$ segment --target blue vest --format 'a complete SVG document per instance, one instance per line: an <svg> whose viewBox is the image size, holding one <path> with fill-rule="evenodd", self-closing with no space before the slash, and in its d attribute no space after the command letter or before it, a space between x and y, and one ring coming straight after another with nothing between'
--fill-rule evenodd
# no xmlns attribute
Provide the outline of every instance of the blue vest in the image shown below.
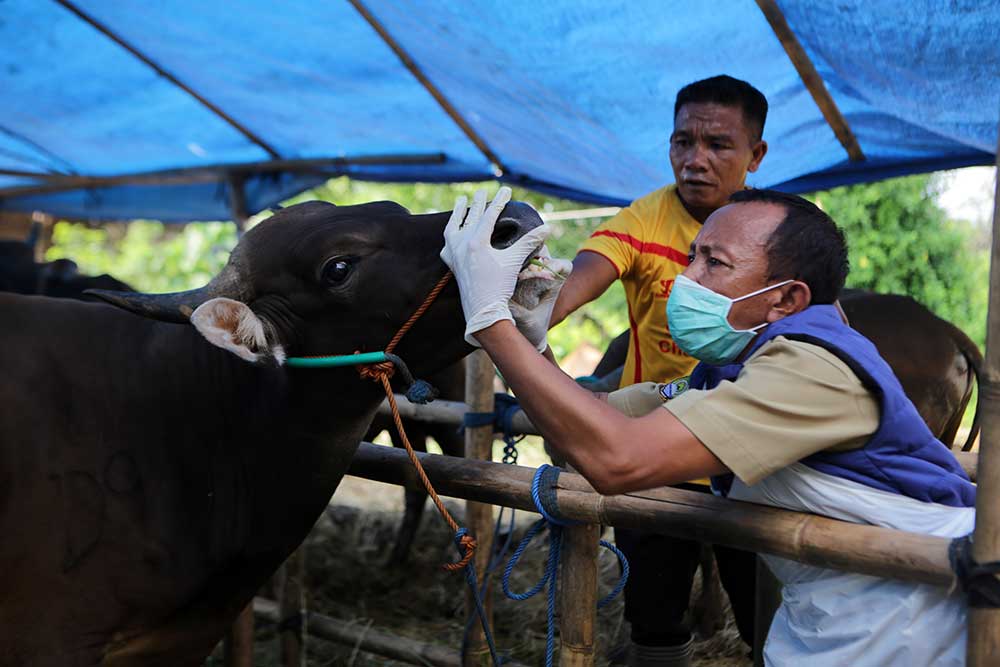
<svg viewBox="0 0 1000 667"><path fill-rule="evenodd" d="M881 490L929 502L955 507L975 507L976 489L947 447L935 438L903 390L897 378L869 340L842 322L834 305L817 305L771 324L761 332L751 344L746 359L767 342L779 336L820 346L828 350L846 363L879 402L881 411L879 427L863 448L844 452L821 452L802 459L803 463L816 470ZM737 381L743 363L716 366L698 363L691 376L691 387L710 390L723 381ZM728 481L713 478L713 485L728 490Z"/></svg>

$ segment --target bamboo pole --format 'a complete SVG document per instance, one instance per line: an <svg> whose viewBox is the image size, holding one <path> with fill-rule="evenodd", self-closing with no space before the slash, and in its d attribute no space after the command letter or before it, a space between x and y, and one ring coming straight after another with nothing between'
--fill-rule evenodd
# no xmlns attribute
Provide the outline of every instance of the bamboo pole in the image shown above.
<svg viewBox="0 0 1000 667"><path fill-rule="evenodd" d="M463 424L463 415L471 410L465 403L459 402L440 400L424 405L411 403L401 394L396 394L395 398L402 417L418 421L440 423L457 426ZM951 451L973 481L976 481L978 453L974 452ZM512 420L512 426L517 434L540 435L538 430L523 411L517 410ZM379 408L379 415L392 416L386 401Z"/></svg>
<svg viewBox="0 0 1000 667"><path fill-rule="evenodd" d="M232 173L227 178L229 207L231 212L231 218L236 228L238 238L242 237L250 214L247 204L244 185L246 179L244 175Z"/></svg>
<svg viewBox="0 0 1000 667"><path fill-rule="evenodd" d="M423 70L413 59L402 45L375 16L361 0L348 0L385 43L396 55L402 63L435 100L445 113L454 121L467 137L493 165L498 177L507 171L500 159L484 139L450 101L439 86L431 80Z"/></svg>
<svg viewBox="0 0 1000 667"><path fill-rule="evenodd" d="M254 617L252 602L246 606L241 612L230 628L224 641L224 664L228 667L253 667Z"/></svg>
<svg viewBox="0 0 1000 667"><path fill-rule="evenodd" d="M494 365L486 353L480 349L466 358L466 403L471 411L492 413L494 409L493 385ZM478 542L474 559L478 577L477 586L481 586L492 553L493 517L493 506L469 500L466 506L466 527ZM465 459L477 461L490 461L492 457L493 431L492 424L481 427L467 427L465 431ZM465 667L487 666L491 664L491 658L481 625L477 620L471 627L467 644ZM487 587L482 600L488 621L492 626L492 587ZM473 617L477 613L472 591L466 590L466 616Z"/></svg>
<svg viewBox="0 0 1000 667"><path fill-rule="evenodd" d="M977 491L976 518L972 555L977 562L983 563L1000 560L1000 131L998 131L997 168L993 217L986 355L979 387L980 412L982 421L979 455L979 470L983 474ZM970 667L983 667L1000 663L1000 609L970 607L967 652L967 661Z"/></svg>
<svg viewBox="0 0 1000 667"><path fill-rule="evenodd" d="M566 517L580 522L626 527L772 554L817 566L861 573L885 578L951 586L953 579L948 557L949 539L866 525L854 524L824 517L719 498L705 494L666 487L633 494L610 496L598 495L581 476L571 473L561 474L556 495L560 511ZM535 512L530 490L534 468L479 461L422 453L421 460L432 483L440 494ZM421 488L405 452L362 442L348 474L411 488Z"/></svg>
<svg viewBox="0 0 1000 667"><path fill-rule="evenodd" d="M600 526L592 524L564 527L562 537L562 560L559 589L561 616L559 629L560 635L560 648L559 661L560 667L592 667L595 663L595 634L596 623L598 542L600 535Z"/></svg>
<svg viewBox="0 0 1000 667"><path fill-rule="evenodd" d="M347 166L443 164L447 157L441 153L423 154L394 154L325 158L281 159L236 163L227 163L122 174L102 175L87 175L40 172L22 172L0 169L0 175L19 175L37 179L41 184L22 185L0 188L0 197L11 197L44 194L69 190L128 185L183 185L224 181L229 174L236 174L245 176L286 172L293 173L319 173L330 172L331 176L336 175L336 170Z"/></svg>
<svg viewBox="0 0 1000 667"><path fill-rule="evenodd" d="M396 660L425 667L461 667L461 660L458 652L439 645L425 643L391 634L357 623L346 623L321 614L308 613L308 624L311 636L349 646L356 647L364 651ZM276 623L280 621L281 615L278 602L258 597L253 601L253 609L258 618ZM518 662L504 662L505 667L525 667Z"/></svg>
<svg viewBox="0 0 1000 667"><path fill-rule="evenodd" d="M831 129L848 154L850 161L864 161L865 157L855 135L833 99L811 60L787 22L775 0L757 0L758 5L796 70L805 86L811 95Z"/></svg>
<svg viewBox="0 0 1000 667"><path fill-rule="evenodd" d="M55 0L61 5L76 15L85 22L115 42L128 52L147 65L172 84L192 97L214 114L241 134L247 139L265 151L273 158L279 157L277 150L248 127L214 103L185 83L150 57L109 27L68 0Z"/></svg>

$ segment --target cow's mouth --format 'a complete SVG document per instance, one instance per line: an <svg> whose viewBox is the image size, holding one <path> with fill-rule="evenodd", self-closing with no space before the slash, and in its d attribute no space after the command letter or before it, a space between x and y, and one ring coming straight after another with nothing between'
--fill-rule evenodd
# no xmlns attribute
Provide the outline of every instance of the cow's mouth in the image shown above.
<svg viewBox="0 0 1000 667"><path fill-rule="evenodd" d="M531 255L518 275L517 283L512 298L513 302L529 310L534 309L540 302L559 290L572 269L572 262L564 259L553 258L543 244Z"/></svg>

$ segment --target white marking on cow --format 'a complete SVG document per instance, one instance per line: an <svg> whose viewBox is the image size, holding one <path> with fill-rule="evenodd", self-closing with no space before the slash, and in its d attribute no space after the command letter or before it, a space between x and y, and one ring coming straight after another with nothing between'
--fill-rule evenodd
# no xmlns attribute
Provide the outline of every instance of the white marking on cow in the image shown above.
<svg viewBox="0 0 1000 667"><path fill-rule="evenodd" d="M250 362L257 362L261 356L258 352L267 351L267 342L263 323L245 303L226 298L216 298L205 302L192 313L190 321L203 336L212 344L229 351Z"/></svg>

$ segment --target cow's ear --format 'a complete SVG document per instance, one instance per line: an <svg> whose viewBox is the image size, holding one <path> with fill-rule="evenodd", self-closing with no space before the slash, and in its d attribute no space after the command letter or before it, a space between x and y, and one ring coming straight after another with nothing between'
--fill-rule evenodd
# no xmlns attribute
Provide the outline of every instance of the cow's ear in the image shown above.
<svg viewBox="0 0 1000 667"><path fill-rule="evenodd" d="M212 344L235 354L241 358L254 363L269 360L282 364L285 357L282 346L270 344L267 339L264 324L250 308L242 302L226 298L214 298L204 303L194 310L190 318L192 325Z"/></svg>

